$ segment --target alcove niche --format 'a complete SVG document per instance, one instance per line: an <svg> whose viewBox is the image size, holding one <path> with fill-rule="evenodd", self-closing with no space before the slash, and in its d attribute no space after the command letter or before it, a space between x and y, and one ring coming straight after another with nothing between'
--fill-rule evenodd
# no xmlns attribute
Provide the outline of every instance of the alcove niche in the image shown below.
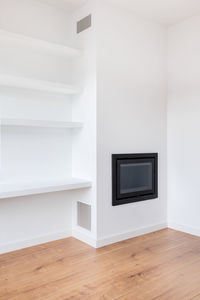
<svg viewBox="0 0 200 300"><path fill-rule="evenodd" d="M92 50L92 28L80 34L76 34L76 23L88 12L86 7L69 13L56 10L53 6L38 1L38 3L21 1L24 13L33 18L36 11L40 11L40 18L46 18L47 24L53 12L60 17L60 23L65 22L66 28L59 36L49 28L44 27L41 31L36 28L25 27L27 19L22 16L20 12L16 7L17 19L22 18L20 24L15 20L10 24L11 13L9 4L5 2L4 12L8 20L1 23L0 36L0 134L0 201L14 201L16 207L18 199L24 199L34 201L36 206L40 196L54 194L55 202L62 195L62 201L70 202L71 226L70 230L63 228L59 231L68 232L83 240L85 235L91 238L94 234L92 217L95 188L93 184L95 177L95 128L96 124L95 117L95 76L90 79L93 71L95 74ZM29 237L30 240L39 235L39 231ZM2 245L9 243L9 239L1 241ZM55 205L55 214L59 217ZM47 240L44 233L43 242ZM17 248L11 246L8 250ZM15 233L16 240L20 239ZM27 240L25 235L21 239ZM58 238L54 233L55 239Z"/></svg>

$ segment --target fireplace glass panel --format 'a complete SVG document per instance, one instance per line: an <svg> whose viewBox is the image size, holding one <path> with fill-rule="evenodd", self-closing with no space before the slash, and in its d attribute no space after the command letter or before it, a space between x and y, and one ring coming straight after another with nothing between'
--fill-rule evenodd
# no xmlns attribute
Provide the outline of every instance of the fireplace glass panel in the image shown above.
<svg viewBox="0 0 200 300"><path fill-rule="evenodd" d="M152 190L152 163L148 162L144 163L138 163L120 164L120 194L134 193L137 192Z"/></svg>

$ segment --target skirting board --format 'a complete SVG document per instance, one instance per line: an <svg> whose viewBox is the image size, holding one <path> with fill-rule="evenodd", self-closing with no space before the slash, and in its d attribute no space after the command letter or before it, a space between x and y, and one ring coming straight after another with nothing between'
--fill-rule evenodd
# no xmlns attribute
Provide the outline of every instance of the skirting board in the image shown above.
<svg viewBox="0 0 200 300"><path fill-rule="evenodd" d="M13 242L5 244L0 244L0 254L4 254L5 253L14 251L30 247L38 245L49 242L55 241L61 239L67 238L71 236L71 231L67 232L54 233L47 235L43 236L39 236L29 240L20 240Z"/></svg>
<svg viewBox="0 0 200 300"><path fill-rule="evenodd" d="M150 233L163 229L167 228L167 223L165 222L151 226L146 227L142 227L132 231L121 233L122 234L108 236L104 238L98 240L96 244L96 248L98 248L111 244L115 243L132 238L142 235Z"/></svg>
<svg viewBox="0 0 200 300"><path fill-rule="evenodd" d="M135 230L115 235L108 236L104 238L97 240L90 235L86 230L81 230L81 228L76 228L68 232L54 233L44 236L39 236L34 238L30 240L20 240L10 243L4 244L0 244L0 254L2 254L30 247L57 240L70 237L72 236L85 243L95 248L99 248L105 246L125 240L149 233L157 231L168 227L166 222L147 227L143 227Z"/></svg>
<svg viewBox="0 0 200 300"><path fill-rule="evenodd" d="M173 230L181 231L185 233L186 233L200 237L200 228L196 228L185 225L175 223L171 222L168 223L168 228L175 229Z"/></svg>
<svg viewBox="0 0 200 300"><path fill-rule="evenodd" d="M72 236L77 239L95 248L96 248L96 239L93 237L92 236L89 232L86 232L88 231L80 228L74 228L72 231Z"/></svg>

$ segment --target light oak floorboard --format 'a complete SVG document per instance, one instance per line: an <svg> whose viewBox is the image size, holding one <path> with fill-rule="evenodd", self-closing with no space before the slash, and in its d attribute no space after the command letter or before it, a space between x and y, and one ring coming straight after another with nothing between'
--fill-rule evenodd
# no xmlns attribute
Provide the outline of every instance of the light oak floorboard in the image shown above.
<svg viewBox="0 0 200 300"><path fill-rule="evenodd" d="M98 249L93 248L73 238L69 238L6 254L0 256L0 300L54 300L58 299L69 300L105 300L109 299L128 300L149 300L153 299L162 300L200 300L200 238L180 232L169 229L165 229L160 231L135 238Z"/></svg>

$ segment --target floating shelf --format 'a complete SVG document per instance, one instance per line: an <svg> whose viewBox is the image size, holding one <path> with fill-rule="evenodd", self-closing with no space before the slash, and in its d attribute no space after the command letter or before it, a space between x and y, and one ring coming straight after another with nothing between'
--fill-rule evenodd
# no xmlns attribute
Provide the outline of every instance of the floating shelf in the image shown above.
<svg viewBox="0 0 200 300"><path fill-rule="evenodd" d="M67 46L54 43L42 40L29 37L24 35L18 34L3 30L0 30L0 38L6 39L10 40L14 42L17 42L24 46L42 49L59 55L62 55L70 57L79 57L83 54L80 50L72 48Z"/></svg>
<svg viewBox="0 0 200 300"><path fill-rule="evenodd" d="M9 87L36 90L49 92L65 94L75 94L80 93L80 89L76 87L60 83L55 83L55 82L39 80L28 78L21 77L8 75L0 75L0 85Z"/></svg>
<svg viewBox="0 0 200 300"><path fill-rule="evenodd" d="M86 188L90 188L93 184L89 181L82 179L73 178L69 178L69 179L43 181L31 182L10 182L0 183L0 199L3 199L17 197L32 195L55 192L73 190Z"/></svg>
<svg viewBox="0 0 200 300"><path fill-rule="evenodd" d="M0 125L5 126L13 126L30 127L57 128L77 128L81 128L83 127L83 123L77 122L71 122L57 121L39 120L18 119L17 119L0 119Z"/></svg>

